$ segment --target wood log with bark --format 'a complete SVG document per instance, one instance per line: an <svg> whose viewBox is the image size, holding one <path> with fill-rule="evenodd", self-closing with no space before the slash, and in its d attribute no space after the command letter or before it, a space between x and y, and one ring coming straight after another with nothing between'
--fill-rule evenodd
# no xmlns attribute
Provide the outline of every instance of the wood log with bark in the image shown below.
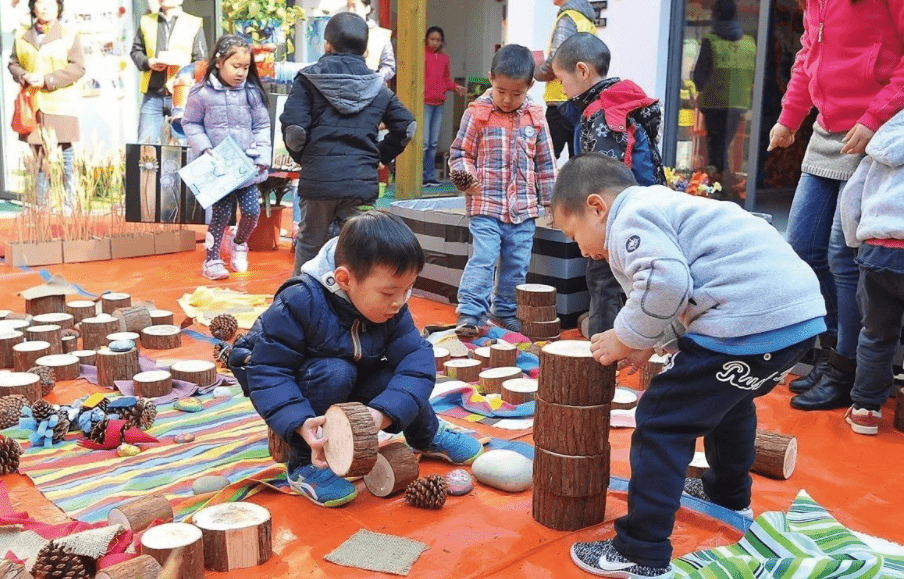
<svg viewBox="0 0 904 579"><path fill-rule="evenodd" d="M523 373L521 369L515 365L511 367L506 367L488 368L479 373L479 381L484 394L501 394L502 390L502 385L505 381L523 377Z"/></svg>
<svg viewBox="0 0 904 579"><path fill-rule="evenodd" d="M206 507L195 513L192 518L193 524L200 529L203 536L204 554L205 565L207 569L220 572L257 566L268 561L272 553L272 526L270 513L265 507L249 502L231 502Z"/></svg>
<svg viewBox="0 0 904 579"><path fill-rule="evenodd" d="M207 360L181 360L171 364L170 371L174 379L195 383L201 388L212 385L216 380L217 376L215 363Z"/></svg>
<svg viewBox="0 0 904 579"><path fill-rule="evenodd" d="M115 389L115 380L132 380L140 371L138 350L134 348L124 352L119 352L103 347L97 351L96 361L98 385Z"/></svg>
<svg viewBox="0 0 904 579"><path fill-rule="evenodd" d="M150 527L156 521L162 523L172 522L174 518L174 513L170 503L163 495L153 494L138 498L111 509L108 514L108 524L113 525L119 524L136 534Z"/></svg>
<svg viewBox="0 0 904 579"><path fill-rule="evenodd" d="M109 344L106 336L119 330L119 320L107 314L100 314L100 315L83 319L80 324L83 349L88 349L97 350Z"/></svg>
<svg viewBox="0 0 904 579"><path fill-rule="evenodd" d="M65 312L73 316L74 323L78 324L84 319L94 317L98 314L97 304L93 301L89 300L75 300L66 303L65 308Z"/></svg>
<svg viewBox="0 0 904 579"><path fill-rule="evenodd" d="M326 439L324 450L327 463L336 475L344 477L363 476L370 472L377 460L378 444L377 427L368 408L356 401L331 405L325 413L326 420L323 426L323 433Z"/></svg>
<svg viewBox="0 0 904 579"><path fill-rule="evenodd" d="M13 367L16 372L25 372L34 366L37 359L50 354L50 344L45 341L25 341L13 346L13 359L14 363Z"/></svg>
<svg viewBox="0 0 904 579"><path fill-rule="evenodd" d="M561 454L580 456L591 456L603 453L608 443L611 406L607 404L591 406L576 406L556 404L545 401L537 394L533 433L535 446Z"/></svg>
<svg viewBox="0 0 904 579"><path fill-rule="evenodd" d="M80 373L80 361L78 357L70 354L52 354L36 359L36 365L50 368L54 374L55 381L58 382L77 379Z"/></svg>
<svg viewBox="0 0 904 579"><path fill-rule="evenodd" d="M100 296L101 311L108 314L112 314L117 309L131 307L131 297L129 294L120 292L109 292Z"/></svg>
<svg viewBox="0 0 904 579"><path fill-rule="evenodd" d="M364 482L367 489L377 497L386 497L403 490L419 476L419 464L414 454L404 442L393 442L379 448L376 464L368 474L364 476Z"/></svg>
<svg viewBox="0 0 904 579"><path fill-rule="evenodd" d="M0 374L0 398L16 394L24 396L32 404L42 398L42 393L39 376L28 372L4 372Z"/></svg>
<svg viewBox="0 0 904 579"><path fill-rule="evenodd" d="M145 328L140 332L141 336L141 342L142 348L160 350L172 349L181 346L181 330L177 326L171 325L153 325Z"/></svg>
<svg viewBox="0 0 904 579"><path fill-rule="evenodd" d="M172 375L169 371L161 370L152 370L134 374L133 379L134 395L146 398L154 398L167 395L172 392L173 386Z"/></svg>
<svg viewBox="0 0 904 579"><path fill-rule="evenodd" d="M463 358L456 358L448 361L444 364L445 372L448 377L465 382L477 382L483 364L479 360Z"/></svg>
<svg viewBox="0 0 904 579"><path fill-rule="evenodd" d="M550 403L577 406L594 406L610 403L614 394L615 384L615 365L602 366L592 357L589 341L565 340L545 345L540 351L539 382L538 397Z"/></svg>
<svg viewBox="0 0 904 579"><path fill-rule="evenodd" d="M50 354L62 354L62 328L54 324L47 324L43 325L32 325L25 329L26 339L30 341L42 341L47 342L50 346Z"/></svg>
<svg viewBox="0 0 904 579"><path fill-rule="evenodd" d="M141 553L152 556L165 569L171 556L175 570L171 576L180 579L203 579L205 574L205 554L202 531L194 525L183 523L165 523L147 529L141 537Z"/></svg>

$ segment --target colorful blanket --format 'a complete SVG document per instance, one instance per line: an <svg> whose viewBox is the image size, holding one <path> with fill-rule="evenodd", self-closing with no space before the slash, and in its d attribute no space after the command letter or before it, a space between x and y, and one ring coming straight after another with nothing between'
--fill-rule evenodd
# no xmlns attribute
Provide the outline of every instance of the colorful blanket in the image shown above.
<svg viewBox="0 0 904 579"><path fill-rule="evenodd" d="M535 402L513 405L496 396L484 396L477 392L475 387L464 382L454 381L439 382L431 397L430 402L437 414L507 429L519 429L530 428L533 423L532 419L535 409Z"/></svg>

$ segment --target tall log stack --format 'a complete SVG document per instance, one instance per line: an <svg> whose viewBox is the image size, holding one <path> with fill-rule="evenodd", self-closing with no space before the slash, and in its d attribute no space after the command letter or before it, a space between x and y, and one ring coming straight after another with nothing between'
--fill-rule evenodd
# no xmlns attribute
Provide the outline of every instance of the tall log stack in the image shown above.
<svg viewBox="0 0 904 579"><path fill-rule="evenodd" d="M608 440L610 410L615 388L615 365L601 366L591 355L589 342L567 340L546 345L541 351L534 426L535 460L533 471L533 518L545 526L558 530L575 530L596 524L604 520L610 466L610 448Z"/></svg>
<svg viewBox="0 0 904 579"><path fill-rule="evenodd" d="M521 333L533 341L558 339L560 332L560 320L557 315L556 308L556 288L543 284L520 284L516 288L517 316L521 322Z"/></svg>

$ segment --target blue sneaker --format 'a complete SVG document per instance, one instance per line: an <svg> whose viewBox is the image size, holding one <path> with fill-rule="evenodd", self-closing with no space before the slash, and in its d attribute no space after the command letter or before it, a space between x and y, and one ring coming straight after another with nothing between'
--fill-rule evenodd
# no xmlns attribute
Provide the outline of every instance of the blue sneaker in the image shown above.
<svg viewBox="0 0 904 579"><path fill-rule="evenodd" d="M457 432L446 428L445 424L441 424L433 440L427 449L421 450L424 456L439 458L457 465L470 465L483 452L483 446L479 441L470 435Z"/></svg>
<svg viewBox="0 0 904 579"><path fill-rule="evenodd" d="M287 475L289 485L293 490L317 504L326 507L336 507L348 503L357 496L357 491L351 483L335 474L330 468L319 469L312 465L304 465L295 469Z"/></svg>

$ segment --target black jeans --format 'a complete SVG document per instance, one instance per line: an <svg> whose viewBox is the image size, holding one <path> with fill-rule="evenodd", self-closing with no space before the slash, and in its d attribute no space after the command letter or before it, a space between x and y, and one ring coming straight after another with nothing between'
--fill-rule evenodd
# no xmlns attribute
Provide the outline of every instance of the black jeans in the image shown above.
<svg viewBox="0 0 904 579"><path fill-rule="evenodd" d="M615 319L625 302L625 297L619 284L611 270L609 263L604 260L598 260L588 259L585 277L590 297L588 322L590 336L613 328Z"/></svg>
<svg viewBox="0 0 904 579"><path fill-rule="evenodd" d="M546 115L546 119L554 149L554 157L558 158L567 144L569 157L575 156L574 145L574 125L559 112L558 107L561 103L547 103Z"/></svg>

